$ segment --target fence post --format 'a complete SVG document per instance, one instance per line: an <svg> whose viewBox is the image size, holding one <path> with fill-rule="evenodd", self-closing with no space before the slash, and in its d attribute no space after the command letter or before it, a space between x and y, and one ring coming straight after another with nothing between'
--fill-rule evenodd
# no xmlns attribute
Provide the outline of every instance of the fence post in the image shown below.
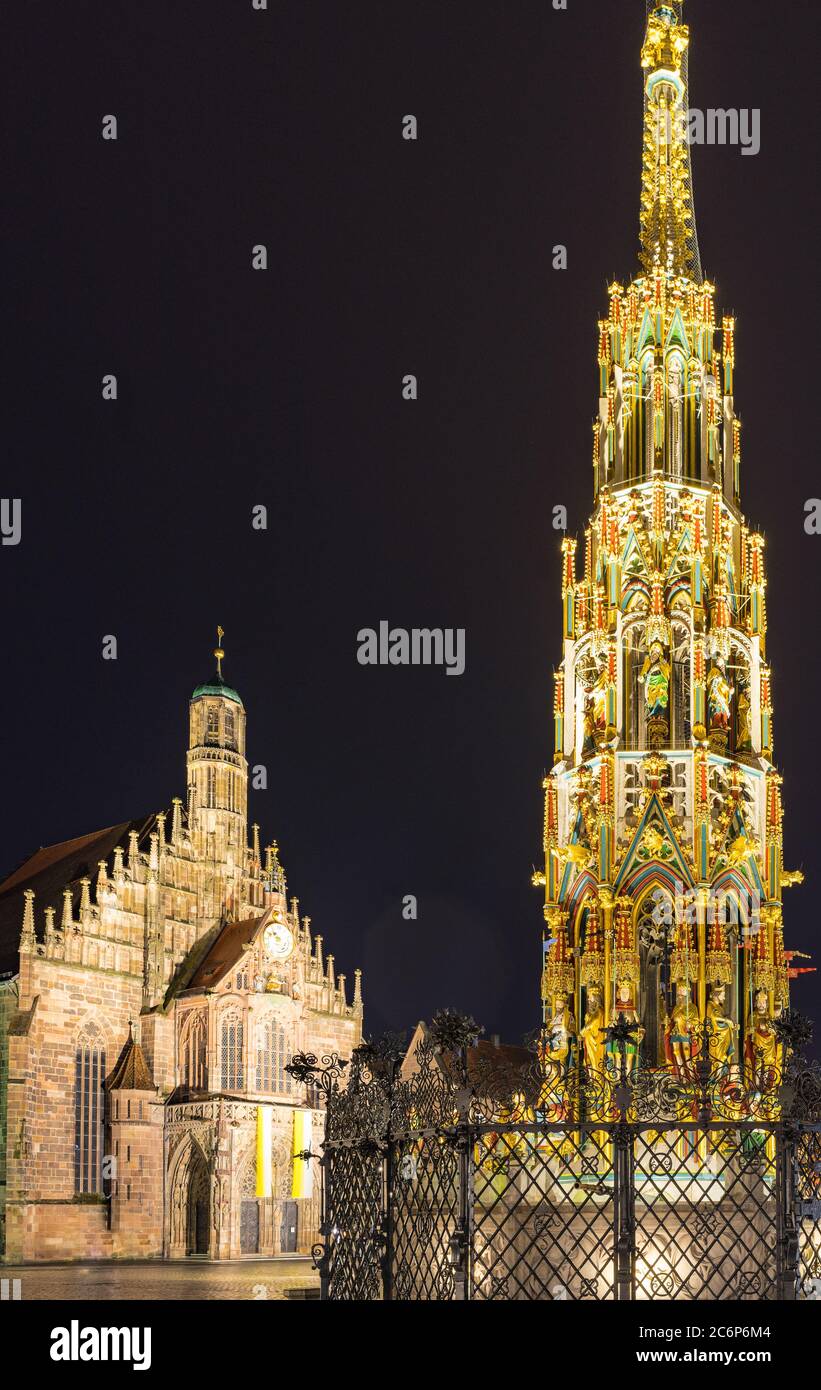
<svg viewBox="0 0 821 1390"><path fill-rule="evenodd" d="M615 1252L615 1301L632 1301L634 1297L635 1273L635 1205L633 1131L627 1118L632 1096L627 1070L627 1048L634 1040L638 1025L632 1022L620 1011L617 1021L606 1030L608 1041L616 1043L619 1055L619 1079L613 1095L618 1111L618 1119L612 1130L614 1153L614 1226Z"/></svg>
<svg viewBox="0 0 821 1390"><path fill-rule="evenodd" d="M328 1219L330 1186L330 1155L325 1142L322 1143L323 1152L319 1160L321 1180L320 1220L319 1233L322 1238L312 1248L312 1258L314 1266L318 1272L320 1284L320 1301L328 1301L330 1289L330 1250L329 1246L330 1224Z"/></svg>
<svg viewBox="0 0 821 1390"><path fill-rule="evenodd" d="M330 1300L330 1237L332 1228L333 1190L331 1155L329 1144L332 1108L339 1095L339 1081L349 1062L332 1053L320 1059L313 1053L297 1053L283 1069L299 1084L316 1087L321 1091L325 1101L322 1153L319 1159L321 1180L320 1215L319 1235L323 1238L312 1246L312 1261L320 1279L320 1301ZM309 1150L295 1157L308 1163L315 1157Z"/></svg>
<svg viewBox="0 0 821 1390"><path fill-rule="evenodd" d="M458 1049L460 1080L462 1084L454 1095L457 1111L454 1147L457 1155L458 1167L458 1199L457 1220L450 1244L449 1257L454 1283L454 1301L468 1301L471 1296L470 1268L472 1245L473 1196L472 1191L472 1135L470 1123L470 1092L468 1086L468 1069L467 1048L463 1046Z"/></svg>
<svg viewBox="0 0 821 1390"><path fill-rule="evenodd" d="M797 1131L794 1125L789 1123L779 1125L776 1135L777 1151L778 1224L778 1288L777 1293L779 1301L797 1301L800 1274L799 1230L795 1178Z"/></svg>
<svg viewBox="0 0 821 1390"><path fill-rule="evenodd" d="M633 1139L631 1128L621 1117L613 1129L614 1153L614 1178L615 1200L614 1214L615 1230L615 1260L616 1264L615 1295L617 1301L632 1301L634 1296L635 1224L633 1169Z"/></svg>
<svg viewBox="0 0 821 1390"><path fill-rule="evenodd" d="M394 1208L394 1189L396 1177L396 1144L393 1132L392 1120L394 1092L401 1065L401 1056L394 1053L386 1056L386 1079L388 1103L385 1111L384 1198L385 1203L382 1220L382 1275L383 1301L393 1301Z"/></svg>
<svg viewBox="0 0 821 1390"><path fill-rule="evenodd" d="M802 1184L797 1183L798 1144L807 1132L802 1123L818 1119L820 1098L818 1073L805 1062L802 1053L813 1037L812 1023L795 1010L786 1009L774 1022L774 1031L781 1050L779 1097L781 1118L776 1134L778 1210L777 1244L778 1298L783 1301L797 1301L801 1276L800 1232L803 1213L801 1199Z"/></svg>

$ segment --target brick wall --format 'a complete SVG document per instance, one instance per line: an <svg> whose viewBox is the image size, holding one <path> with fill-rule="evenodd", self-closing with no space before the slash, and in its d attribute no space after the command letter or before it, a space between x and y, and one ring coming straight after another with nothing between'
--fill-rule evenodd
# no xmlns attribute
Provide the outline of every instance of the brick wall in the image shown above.
<svg viewBox="0 0 821 1390"><path fill-rule="evenodd" d="M98 1027L105 1049L105 1069L110 1071L127 1038L129 1019L138 1017L141 1000L140 982L132 976L28 956L21 957L20 1007L9 1038L9 1073L7 1143L7 1259L92 1258L111 1253L111 1239L107 1227L107 1206L88 1197L76 1199L74 1166L75 1076L77 1039L86 1025Z"/></svg>
<svg viewBox="0 0 821 1390"><path fill-rule="evenodd" d="M123 1090L113 1091L108 1097L111 1143L115 1165L111 1185L111 1229L114 1255L124 1257L156 1257L163 1253L163 1130L164 1108L154 1092Z"/></svg>

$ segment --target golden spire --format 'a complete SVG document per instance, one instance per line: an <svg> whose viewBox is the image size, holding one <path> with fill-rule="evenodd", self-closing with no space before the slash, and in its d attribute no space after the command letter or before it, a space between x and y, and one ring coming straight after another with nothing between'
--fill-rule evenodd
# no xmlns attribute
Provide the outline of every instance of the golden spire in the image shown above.
<svg viewBox="0 0 821 1390"><path fill-rule="evenodd" d="M214 650L213 654L217 662L217 672L220 679L222 678L221 663L224 658L225 653L222 647L222 639L224 635L224 629L219 625L217 626L218 644Z"/></svg>
<svg viewBox="0 0 821 1390"><path fill-rule="evenodd" d="M659 4L650 8L640 62L645 72L645 105L640 229L642 266L648 274L658 271L701 279L694 215L688 131L688 91L687 58L690 29L681 22L683 7L681 0Z"/></svg>

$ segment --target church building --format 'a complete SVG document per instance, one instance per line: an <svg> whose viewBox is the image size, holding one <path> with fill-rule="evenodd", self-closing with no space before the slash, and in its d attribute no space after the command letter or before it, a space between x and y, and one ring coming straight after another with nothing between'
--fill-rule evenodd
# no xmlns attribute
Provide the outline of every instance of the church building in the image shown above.
<svg viewBox="0 0 821 1390"><path fill-rule="evenodd" d="M348 1056L362 1037L361 975L356 971L352 996L293 895L289 900L276 843L261 852L258 826L247 827L246 713L240 696L222 677L223 652L216 647L216 673L192 693L187 761L187 803L175 797L169 809L38 850L0 885L0 1244L5 1261L205 1256L215 1259L309 1251L317 1236L320 1193L315 1157L323 1135L319 1097L291 1078L284 1067L297 1051Z"/></svg>

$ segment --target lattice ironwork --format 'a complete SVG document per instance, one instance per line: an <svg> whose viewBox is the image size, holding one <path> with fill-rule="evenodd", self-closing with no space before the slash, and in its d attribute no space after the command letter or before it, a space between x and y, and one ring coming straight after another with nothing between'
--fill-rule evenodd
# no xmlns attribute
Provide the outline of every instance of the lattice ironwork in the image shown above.
<svg viewBox="0 0 821 1390"><path fill-rule="evenodd" d="M451 1141L433 1132L405 1135L394 1147L390 1212L392 1237L391 1263L393 1297L402 1300L447 1300L453 1297L454 1285L451 1252L458 1225L459 1207L459 1170L458 1157Z"/></svg>
<svg viewBox="0 0 821 1390"><path fill-rule="evenodd" d="M791 1050L799 1035L787 1029L778 1067L713 1065L709 1032L701 1038L701 1052L681 1070L636 1068L628 1022L618 1019L609 1031L609 1066L601 1073L555 1067L539 1038L516 1066L475 1045L476 1024L445 1013L438 1028L406 1059L397 1040L358 1048L347 1067L338 1057L296 1057L289 1070L297 1080L320 1088L326 1098L321 1237L314 1253L324 1298L339 1300L740 1300L821 1298L821 1073Z"/></svg>
<svg viewBox="0 0 821 1390"><path fill-rule="evenodd" d="M636 1235L635 1296L641 1300L772 1299L776 1297L778 1228L776 1181L776 1135L772 1129L754 1130L748 1127L681 1125L632 1135L634 1162L634 1214Z"/></svg>
<svg viewBox="0 0 821 1390"><path fill-rule="evenodd" d="M531 1300L610 1299L614 1297L614 1197L612 1155L604 1132L506 1126L497 1130L482 1129L476 1136L473 1152L473 1188L472 1297L476 1299Z"/></svg>

